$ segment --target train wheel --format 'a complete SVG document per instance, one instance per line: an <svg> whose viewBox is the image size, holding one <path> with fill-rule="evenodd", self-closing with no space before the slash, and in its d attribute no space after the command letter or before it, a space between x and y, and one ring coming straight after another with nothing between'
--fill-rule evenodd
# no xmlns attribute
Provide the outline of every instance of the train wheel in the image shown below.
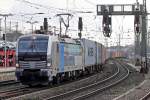
<svg viewBox="0 0 150 100"><path fill-rule="evenodd" d="M33 85L32 84L28 84L29 87L33 87Z"/></svg>
<svg viewBox="0 0 150 100"><path fill-rule="evenodd" d="M64 75L64 79L62 80L67 81L70 79L70 72L65 72Z"/></svg>
<svg viewBox="0 0 150 100"><path fill-rule="evenodd" d="M76 80L77 76L76 78L76 71L72 71L72 79L75 80Z"/></svg>
<svg viewBox="0 0 150 100"><path fill-rule="evenodd" d="M99 65L96 65L96 72L99 72Z"/></svg>
<svg viewBox="0 0 150 100"><path fill-rule="evenodd" d="M78 78L80 77L80 71L78 69L75 74L75 77Z"/></svg>
<svg viewBox="0 0 150 100"><path fill-rule="evenodd" d="M56 83L56 78L57 77L53 76L52 84L55 85Z"/></svg>
<svg viewBox="0 0 150 100"><path fill-rule="evenodd" d="M57 75L53 77L53 84L60 84L60 75L58 73Z"/></svg>
<svg viewBox="0 0 150 100"><path fill-rule="evenodd" d="M60 84L60 76L57 76L56 79L56 84Z"/></svg>
<svg viewBox="0 0 150 100"><path fill-rule="evenodd" d="M52 87L53 83L54 82L49 81L48 84L48 86Z"/></svg>
<svg viewBox="0 0 150 100"><path fill-rule="evenodd" d="M103 71L103 65L101 63L100 67L100 71Z"/></svg>

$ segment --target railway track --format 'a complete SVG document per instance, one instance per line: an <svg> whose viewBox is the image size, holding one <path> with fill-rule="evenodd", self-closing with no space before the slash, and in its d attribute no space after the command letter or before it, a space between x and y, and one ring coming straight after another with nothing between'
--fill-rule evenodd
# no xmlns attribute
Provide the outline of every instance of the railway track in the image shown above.
<svg viewBox="0 0 150 100"><path fill-rule="evenodd" d="M17 87L12 88L14 89L9 89L6 91L0 91L0 99L6 99L14 97L16 98L18 96L20 97L22 95L26 94L26 95L34 93L38 91L42 92L40 91L43 90L50 89L50 87L38 87L40 88L36 87L30 88L27 86L19 86ZM119 74L120 72L119 67L118 67L114 69L118 71L113 72L116 74L109 76L111 77L108 77L100 81L97 80L97 82L93 84L89 83L91 84L86 87L83 87L76 90L73 90L71 93L70 91L65 93L66 94L64 95L71 94L73 93L74 95L74 92L79 92L77 91L81 92L81 91L86 89L86 88L90 87L92 88L94 86L99 86L99 84L101 84L106 83L104 82L112 78L113 78ZM61 98L64 94L63 95L61 94L62 95L57 96L59 95L55 96L53 96L53 99L55 98L59 98L59 97ZM46 99L50 100L49 99L51 100L52 98L46 98ZM95 76L94 74L92 77ZM82 79L85 80L87 79ZM43 99L45 99L44 97Z"/></svg>
<svg viewBox="0 0 150 100"><path fill-rule="evenodd" d="M12 96L11 99L12 100L26 99L27 97L28 99L32 98L30 99L37 98L40 100L41 99L38 98L42 98L41 100L43 100L43 99L48 96L44 96L48 94L45 93L49 93L50 94L47 95L52 96L63 93L67 91L73 90L73 89L82 87L84 84L84 86L94 83L92 82L103 80L111 76L115 73L115 74L118 73L118 69L117 67L113 67L113 69L112 70L108 70L109 67L108 66L107 70L105 69L106 70L105 73L102 77L102 73L98 73L91 76L88 75L88 77L83 77L85 78L78 79L72 82L65 82L57 86L54 86L50 88L51 87L45 87L48 89L42 89L44 90L40 89L43 91L37 90L39 92L32 91L34 92L24 93L24 95L20 94L21 93L20 91L19 96L18 94L16 98L16 96ZM62 91L59 90L62 89L66 89ZM114 64L110 65L113 66L114 66ZM51 93L52 91L55 93ZM74 85L77 84L79 85ZM37 96L40 95L39 97ZM56 87L56 91L55 89ZM51 92L49 92L50 90ZM13 94L13 91L12 92Z"/></svg>
<svg viewBox="0 0 150 100"><path fill-rule="evenodd" d="M43 99L48 100L81 100L85 99L102 91L115 85L119 83L128 77L129 73L129 70L125 67L118 67L118 70L115 74L110 77L105 79L101 81L96 82L92 84L88 85L84 87L83 87L70 91L57 95L50 97L45 98L47 99L43 98ZM120 66L122 65L117 64L117 67L118 65Z"/></svg>
<svg viewBox="0 0 150 100"><path fill-rule="evenodd" d="M8 99L9 98L19 96L25 94L34 92L43 90L47 88L48 87L32 87L32 88L28 86L20 85L20 86L12 88L9 89L4 91L0 91L0 100Z"/></svg>
<svg viewBox="0 0 150 100"><path fill-rule="evenodd" d="M142 100L150 100L150 92L149 92L141 98L139 99Z"/></svg>
<svg viewBox="0 0 150 100"><path fill-rule="evenodd" d="M8 88L10 87L8 87L6 91L6 89L4 90L3 88L1 92L0 90L0 100L3 99L1 100L6 99L19 96L22 95L34 92L44 90L50 88L49 86L43 87L42 88L38 87L32 87L32 88L28 86L23 86L25 85L18 84L18 86ZM15 84L20 83L15 81L16 80L11 80L9 81L4 81L0 82L1 86L3 84L9 85L14 84L17 83ZM58 85L52 86L55 87L56 87L60 85L66 84L69 82L66 82ZM84 76L82 80L86 80L89 76L87 78L85 77ZM93 77L96 75L93 75L89 77Z"/></svg>
<svg viewBox="0 0 150 100"><path fill-rule="evenodd" d="M6 90L4 90L0 91L0 100L3 99L1 100L6 99L19 96L22 95L27 94L38 91L44 90L50 88L49 86L43 87L42 88L38 87L32 87L32 88L28 86L26 86L19 84L19 86L13 87L11 87ZM11 81L5 81L1 83L3 84L4 83L5 84L9 84L10 86L12 82L13 84L13 80L9 80ZM56 87L60 85L66 84L69 82L66 82L58 85L52 86L55 87ZM89 78L89 76L87 78L85 77L81 80L87 80L85 79ZM91 77L95 77L95 75L91 75L93 76L90 76ZM78 81L80 81L79 79Z"/></svg>
<svg viewBox="0 0 150 100"><path fill-rule="evenodd" d="M21 83L15 80L9 80L7 81L0 81L0 87L4 86L5 85L10 85L19 83Z"/></svg>
<svg viewBox="0 0 150 100"><path fill-rule="evenodd" d="M7 85L11 85L6 88L8 89L4 88L0 89L0 100L2 99L6 99L19 96L21 95L28 94L34 92L43 90L52 88L48 86L44 87L39 88L41 87L32 87L32 88L28 86L26 86L19 84L19 82L14 81L16 80L11 80L9 81L4 81L0 82L1 86L3 86L3 84ZM64 82L64 83L57 85L52 86L55 87L65 84L69 83L70 82ZM83 80L87 80L85 79L89 78L89 75L88 75L85 77L81 78L82 81ZM17 84L18 82L18 86L12 86L12 84ZM94 77L96 75L94 75L90 76L90 77ZM77 81L80 81L80 78L79 80Z"/></svg>

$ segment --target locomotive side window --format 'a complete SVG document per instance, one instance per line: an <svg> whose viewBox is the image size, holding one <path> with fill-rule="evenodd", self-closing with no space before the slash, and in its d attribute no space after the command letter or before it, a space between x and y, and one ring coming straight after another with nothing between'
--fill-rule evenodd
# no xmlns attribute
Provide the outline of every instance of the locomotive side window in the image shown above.
<svg viewBox="0 0 150 100"><path fill-rule="evenodd" d="M65 66L74 65L75 65L75 61L76 57L83 55L82 54L82 49L81 45L76 44L72 44L66 43L64 46L64 55L65 53L64 57L65 61Z"/></svg>
<svg viewBox="0 0 150 100"><path fill-rule="evenodd" d="M65 44L65 48L63 49L65 49L65 53L71 55L81 55L82 54L82 50L81 45L73 44Z"/></svg>
<svg viewBox="0 0 150 100"><path fill-rule="evenodd" d="M44 39L46 40L42 39L34 39L36 40L29 39L26 39L19 41L19 52L34 52L32 51L41 52L46 52L47 50L47 46L48 40Z"/></svg>

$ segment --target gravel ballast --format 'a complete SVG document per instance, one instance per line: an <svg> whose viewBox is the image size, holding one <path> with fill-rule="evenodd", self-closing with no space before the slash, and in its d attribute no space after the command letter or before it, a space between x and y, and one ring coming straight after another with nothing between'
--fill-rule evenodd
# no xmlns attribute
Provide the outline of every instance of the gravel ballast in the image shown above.
<svg viewBox="0 0 150 100"><path fill-rule="evenodd" d="M96 81L105 79L105 78L110 76L114 74L115 72L115 65L111 63L112 64L106 64L104 67L104 71L95 75L92 77L91 77L84 79L73 82L57 87L51 88L41 91L34 93L29 94L14 98L10 99L13 100L18 100L22 99L26 100L31 99L42 100L44 98L56 95L62 93L76 89L87 85L92 83Z"/></svg>

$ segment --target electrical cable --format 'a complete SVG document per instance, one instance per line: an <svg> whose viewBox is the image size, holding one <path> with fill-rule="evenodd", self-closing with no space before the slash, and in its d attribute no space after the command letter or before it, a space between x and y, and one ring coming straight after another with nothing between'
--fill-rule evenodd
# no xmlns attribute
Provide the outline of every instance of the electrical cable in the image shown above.
<svg viewBox="0 0 150 100"><path fill-rule="evenodd" d="M86 2L94 6L96 6L96 4L88 0L83 0Z"/></svg>
<svg viewBox="0 0 150 100"><path fill-rule="evenodd" d="M17 0L15 1L23 2L24 3L33 5L37 7L37 6L43 8L48 9L53 11L57 10L57 12L64 11L62 12L66 12L66 10L71 13L94 13L91 11L83 11L71 10L67 9L69 10L66 9L53 7L49 7L44 5L39 4L30 2L26 0Z"/></svg>

